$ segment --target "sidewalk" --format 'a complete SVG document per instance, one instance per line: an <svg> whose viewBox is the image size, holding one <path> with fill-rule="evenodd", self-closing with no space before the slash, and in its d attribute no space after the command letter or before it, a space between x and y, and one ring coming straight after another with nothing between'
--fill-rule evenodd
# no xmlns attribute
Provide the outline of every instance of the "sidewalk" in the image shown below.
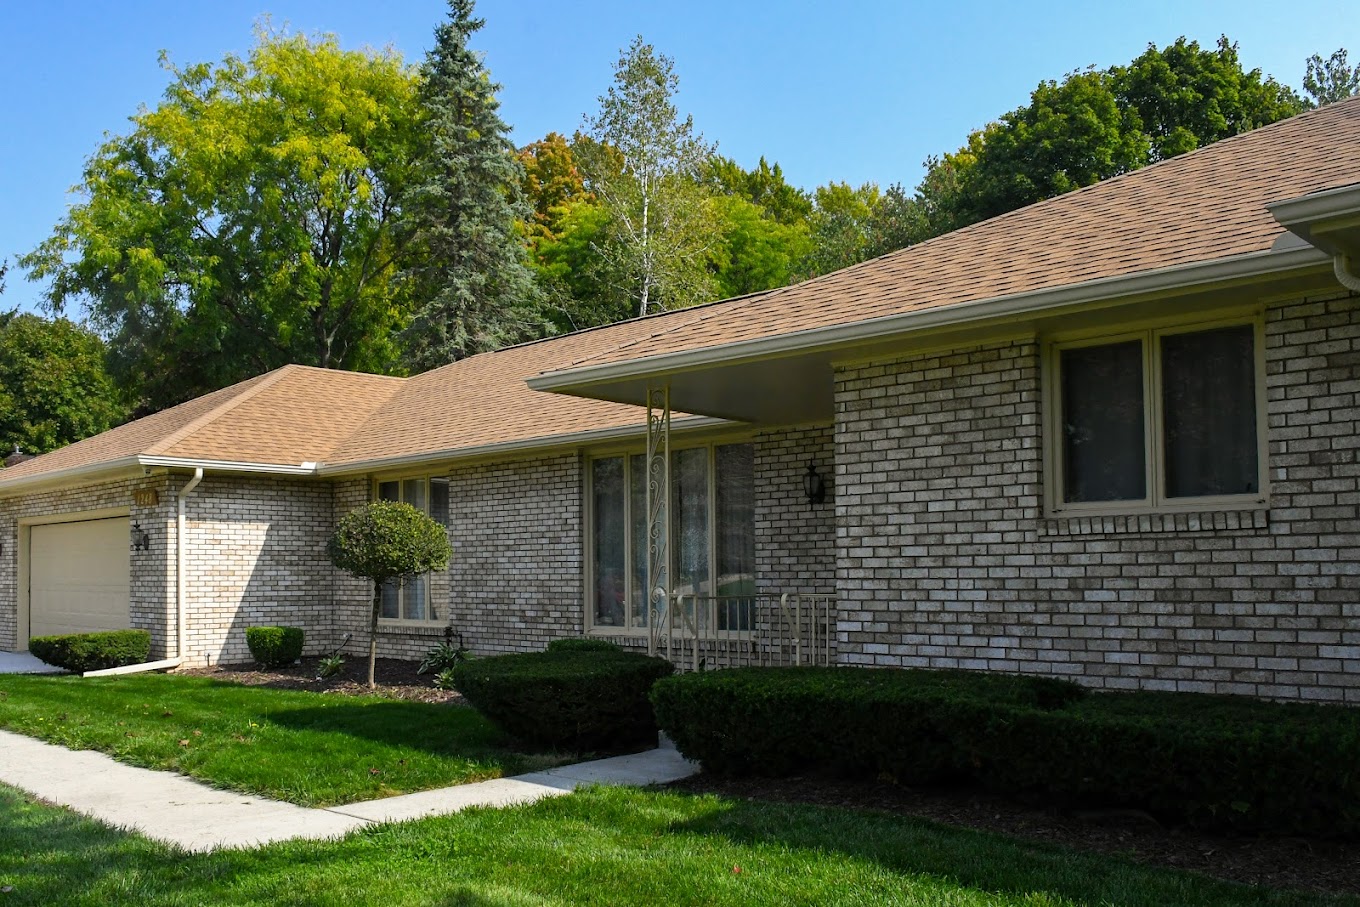
<svg viewBox="0 0 1360 907"><path fill-rule="evenodd" d="M0 730L0 781L108 824L140 832L145 836L195 852L248 847L293 838L321 839L338 837L366 825L449 814L474 806L507 806L563 795L587 784L642 785L665 783L687 777L698 770L669 745L642 753L576 764L536 773L318 809L212 788L175 773L126 766L94 751L74 751Z"/></svg>

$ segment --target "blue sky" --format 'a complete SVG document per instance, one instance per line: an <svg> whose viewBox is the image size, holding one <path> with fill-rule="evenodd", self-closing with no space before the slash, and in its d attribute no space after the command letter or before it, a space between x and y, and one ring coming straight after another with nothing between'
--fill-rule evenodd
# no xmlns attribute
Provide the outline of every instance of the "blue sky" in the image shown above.
<svg viewBox="0 0 1360 907"><path fill-rule="evenodd" d="M1360 57L1360 21L1351 2L1182 2L1098 3L939 2L923 4L878 0L807 2L564 0L480 0L478 11L488 22L475 43L502 89L502 111L519 143L576 127L608 85L618 52L638 33L675 60L680 80L679 106L723 153L750 167L762 155L782 164L790 181L808 188L833 180L917 183L925 156L957 148L971 129L1024 102L1037 82L1078 68L1126 63L1152 42L1161 47L1184 34L1210 46L1222 32L1239 43L1242 61L1298 88L1307 56L1344 46ZM162 48L180 65L248 51L254 22L264 13L295 30L335 32L346 46L393 46L413 62L422 55L446 9L441 0L45 0L7 5L0 34L0 84L4 89L3 128L0 132L0 258L10 259L40 242L62 216L82 167L105 133L120 134L140 104L155 105L169 80L156 61ZM0 306L31 308L42 290L12 269Z"/></svg>

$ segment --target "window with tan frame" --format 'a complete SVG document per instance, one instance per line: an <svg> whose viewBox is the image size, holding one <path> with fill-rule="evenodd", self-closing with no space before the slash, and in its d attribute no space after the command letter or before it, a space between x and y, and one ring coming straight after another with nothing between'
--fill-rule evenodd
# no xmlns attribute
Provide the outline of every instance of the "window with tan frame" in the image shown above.
<svg viewBox="0 0 1360 907"><path fill-rule="evenodd" d="M449 483L447 478L416 476L415 477L379 478L375 484L376 499L407 503L429 516L441 525L447 527L449 522ZM380 616L382 620L422 623L436 622L445 618L436 605L436 596L432 595L430 573L391 583L384 585Z"/></svg>
<svg viewBox="0 0 1360 907"><path fill-rule="evenodd" d="M748 621L749 598L755 595L754 494L754 448L751 443L714 443L671 450L671 583L678 594L716 597L724 602L715 614L720 629L737 629ZM593 633L629 635L645 633L650 622L644 589L647 569L646 488L646 458L638 452L594 455L588 462L587 626Z"/></svg>
<svg viewBox="0 0 1360 907"><path fill-rule="evenodd" d="M1045 347L1047 508L1050 515L1076 516L1248 508L1266 505L1266 465L1263 336L1259 317L1209 323L1163 325L1052 341Z"/></svg>

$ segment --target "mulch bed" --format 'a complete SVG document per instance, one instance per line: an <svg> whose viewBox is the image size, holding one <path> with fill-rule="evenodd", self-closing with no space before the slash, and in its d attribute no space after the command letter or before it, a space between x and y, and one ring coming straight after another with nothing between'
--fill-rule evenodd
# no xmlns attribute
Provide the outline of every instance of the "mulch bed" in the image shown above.
<svg viewBox="0 0 1360 907"><path fill-rule="evenodd" d="M1045 809L971 791L905 788L883 783L791 778L787 779L722 778L703 774L671 784L671 789L695 793L710 793L737 799L801 803L895 813L1086 851L1113 854L1145 864L1198 872L1213 877L1274 888L1288 888L1330 893L1360 894L1360 843L1283 838L1221 837L1183 828L1163 828L1151 816L1133 811L1074 813Z"/></svg>
<svg viewBox="0 0 1360 907"><path fill-rule="evenodd" d="M376 659L375 670L376 691L367 687L367 657L346 657L344 668L336 677L321 679L317 673L318 658L310 657L295 665L284 668L265 669L254 664L222 665L178 670L177 674L209 677L237 684L345 695L382 695L390 698L429 703L464 704L460 693L435 689L433 674L421 675L416 673L416 663L403 660L382 658Z"/></svg>
<svg viewBox="0 0 1360 907"><path fill-rule="evenodd" d="M1198 872L1212 877L1275 888L1288 888L1330 893L1360 894L1360 843L1294 838L1223 837L1189 829L1163 827L1148 815L1133 811L1076 813L1044 808L968 790L907 788L885 783L793 778L785 779L726 778L702 774L669 785L672 790L695 793L710 793L737 799L801 803L907 815L1084 851L1113 854L1145 864ZM262 669L252 664L186 669L176 673L213 677L227 682L342 695L368 695L366 658L349 657L340 676L323 680L317 678L317 658L307 658L288 668ZM378 658L376 665L377 693L399 700L464 705L459 693L435 689L431 675L417 675L415 662Z"/></svg>

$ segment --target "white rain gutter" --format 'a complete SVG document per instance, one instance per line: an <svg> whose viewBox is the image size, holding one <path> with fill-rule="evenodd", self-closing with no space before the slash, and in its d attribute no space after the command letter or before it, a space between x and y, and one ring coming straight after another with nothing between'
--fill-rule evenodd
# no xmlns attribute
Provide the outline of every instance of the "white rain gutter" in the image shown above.
<svg viewBox="0 0 1360 907"><path fill-rule="evenodd" d="M81 674L82 678L112 676L139 673L144 673L159 670L165 670L177 667L181 664L182 659L178 657L151 662L85 672Z"/></svg>
<svg viewBox="0 0 1360 907"><path fill-rule="evenodd" d="M987 320L1020 317L1067 306L1227 283L1315 268L1327 262L1327 256L1313 247L1247 253L1222 259L1177 266L903 313L709 347L547 372L526 379L533 390L570 393L594 385L764 357L810 352L883 339L935 328L944 328Z"/></svg>
<svg viewBox="0 0 1360 907"><path fill-rule="evenodd" d="M176 571L177 591L176 605L177 611L177 637L175 662L184 659L187 635L186 580L186 500L202 481L204 476L204 470L201 466L195 468L194 475L177 494L177 522L176 549L177 567Z"/></svg>
<svg viewBox="0 0 1360 907"><path fill-rule="evenodd" d="M646 431L645 423L614 428L589 430L552 436L450 449L391 457L324 465L317 470L317 474L324 477L363 473L379 470L397 469L409 465L496 457L519 452L566 448L619 440L635 440ZM688 431L739 424L727 419L704 416L691 416L675 420L673 432Z"/></svg>

